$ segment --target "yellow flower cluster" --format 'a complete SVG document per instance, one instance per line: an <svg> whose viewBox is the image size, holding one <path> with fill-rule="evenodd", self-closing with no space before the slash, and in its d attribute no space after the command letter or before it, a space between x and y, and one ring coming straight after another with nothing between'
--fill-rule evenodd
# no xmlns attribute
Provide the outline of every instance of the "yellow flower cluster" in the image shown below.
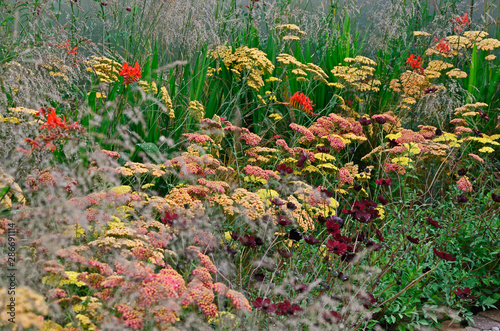
<svg viewBox="0 0 500 331"><path fill-rule="evenodd" d="M255 220L264 215L265 211L265 207L263 203L258 194L250 192L243 188L237 188L231 196L232 199L237 206L232 207L240 213L240 214L245 215L252 220Z"/></svg>
<svg viewBox="0 0 500 331"><path fill-rule="evenodd" d="M151 93L156 95L158 93L158 89L156 83L154 82L149 83L149 82L143 80L139 80L138 83L139 87L146 93Z"/></svg>
<svg viewBox="0 0 500 331"><path fill-rule="evenodd" d="M306 35L306 33L300 29L297 25L293 24L284 24L276 26L276 30L282 33L288 34L284 36L282 40L300 40L300 37Z"/></svg>
<svg viewBox="0 0 500 331"><path fill-rule="evenodd" d="M96 74L100 81L104 83L111 83L117 81L119 76L120 71L122 66L119 62L115 61L103 56L91 56L91 60L84 62L88 66L86 71Z"/></svg>
<svg viewBox="0 0 500 331"><path fill-rule="evenodd" d="M486 51L490 50L494 50L496 48L500 47L500 41L496 39L492 38L488 38L480 41L477 46L477 49Z"/></svg>
<svg viewBox="0 0 500 331"><path fill-rule="evenodd" d="M350 85L360 92L369 91L377 92L381 83L378 79L374 79L374 77L376 62L364 56L357 56L354 58L345 58L344 61L350 64L346 66L336 66L331 71L335 77Z"/></svg>
<svg viewBox="0 0 500 331"><path fill-rule="evenodd" d="M157 165L149 163L144 163L128 162L122 167L117 168L117 170L121 175L126 176L132 176L135 174L142 175L140 174L151 173L154 177L159 177L163 176L166 172L166 168L163 164Z"/></svg>
<svg viewBox="0 0 500 331"><path fill-rule="evenodd" d="M427 37L432 35L431 34L423 31L413 31L414 36L423 36Z"/></svg>
<svg viewBox="0 0 500 331"><path fill-rule="evenodd" d="M68 278L63 278L58 276L52 275L46 276L41 279L44 284L48 284L52 286L60 287L64 285L75 285L79 287L85 286L86 285L83 281L78 281L77 277L81 274L80 273L73 271L65 271L64 273L66 274Z"/></svg>
<svg viewBox="0 0 500 331"><path fill-rule="evenodd" d="M454 68L446 73L447 76L451 78L459 78L457 79L465 78L467 77L467 73L464 72L457 68Z"/></svg>
<svg viewBox="0 0 500 331"><path fill-rule="evenodd" d="M488 104L480 102L477 102L473 104L466 104L461 107L455 109L454 115L455 114L456 115L462 114L463 116L463 113L469 112L473 109L474 109L482 107L488 107Z"/></svg>
<svg viewBox="0 0 500 331"><path fill-rule="evenodd" d="M25 330L32 328L38 329L42 324L44 320L43 316L48 315L49 309L43 296L29 287L19 286L15 291L15 325L8 321L12 317L9 313L8 303L10 302L10 296L8 296L8 290L6 287L0 288L0 301L2 304L2 310L0 314L0 328L3 330L10 328L14 330L20 329Z"/></svg>
<svg viewBox="0 0 500 331"><path fill-rule="evenodd" d="M219 46L212 52L211 57L215 59L221 58L226 67L236 74L236 76L241 80L243 71L248 70L247 85L257 91L265 85L262 77L266 72L270 74L274 71L274 66L271 61L267 58L265 53L256 48L249 48L246 46L239 47L233 52L231 46Z"/></svg>
<svg viewBox="0 0 500 331"><path fill-rule="evenodd" d="M175 118L175 114L171 98L166 87L161 87L160 90L162 96L162 100L164 103L167 109L169 115L171 119L174 119Z"/></svg>
<svg viewBox="0 0 500 331"><path fill-rule="evenodd" d="M407 70L407 71L401 74L399 82L401 83L403 93L408 96L417 97L421 96L423 88L429 83L426 77L412 71Z"/></svg>
<svg viewBox="0 0 500 331"><path fill-rule="evenodd" d="M306 80L305 76L312 73L313 79L318 80L326 84L328 84L327 80L328 76L322 68L312 63L303 64L292 55L284 53L277 55L277 61L282 64L287 65L291 65L295 66L295 69L292 69L292 73L298 76L297 80L300 80L300 78L304 78L301 80Z"/></svg>
<svg viewBox="0 0 500 331"><path fill-rule="evenodd" d="M195 119L197 122L201 122L205 116L205 109L203 105L198 101L194 100L196 101L190 101L189 104L188 110L191 117Z"/></svg>

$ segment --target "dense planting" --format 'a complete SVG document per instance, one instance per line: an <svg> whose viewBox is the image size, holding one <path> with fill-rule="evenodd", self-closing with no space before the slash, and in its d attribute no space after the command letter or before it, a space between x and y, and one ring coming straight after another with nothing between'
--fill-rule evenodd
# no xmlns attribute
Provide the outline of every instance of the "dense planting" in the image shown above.
<svg viewBox="0 0 500 331"><path fill-rule="evenodd" d="M84 3L75 0L8 2L0 4L0 139L0 241L3 245L1 267L12 276L2 278L0 297L3 306L15 301L15 309L0 312L0 325L8 329L73 330L125 329L142 330L264 329L337 330L376 329L407 330L435 327L445 318L468 322L473 311L496 307L500 299L500 104L499 27L467 6L444 1L432 7L395 1L381 4L394 23L364 29L355 25L354 4L333 2L309 11L290 1L265 2L254 0L239 6L235 2L119 1ZM494 4L486 5L484 13L495 13Z"/></svg>

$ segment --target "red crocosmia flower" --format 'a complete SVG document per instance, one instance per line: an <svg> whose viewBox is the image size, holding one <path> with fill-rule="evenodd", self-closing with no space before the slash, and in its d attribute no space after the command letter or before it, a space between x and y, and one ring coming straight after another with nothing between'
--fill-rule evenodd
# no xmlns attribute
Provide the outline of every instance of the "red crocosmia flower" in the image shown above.
<svg viewBox="0 0 500 331"><path fill-rule="evenodd" d="M326 245L327 248L329 252L339 255L342 255L347 252L347 245L344 243L330 239L329 239Z"/></svg>
<svg viewBox="0 0 500 331"><path fill-rule="evenodd" d="M433 251L435 255L439 257L448 261L456 261L456 257L453 256L443 251L439 251L434 247L433 246Z"/></svg>
<svg viewBox="0 0 500 331"><path fill-rule="evenodd" d="M469 22L468 14L466 13L465 12L463 16L459 16L449 21L454 22L458 24L458 26L453 29L454 31L457 30L459 34L462 30Z"/></svg>
<svg viewBox="0 0 500 331"><path fill-rule="evenodd" d="M124 77L124 82L122 82L126 85L130 85L129 84L137 81L142 77L141 70L137 61L134 67L128 66L128 62L125 62L121 71L118 75Z"/></svg>
<svg viewBox="0 0 500 331"><path fill-rule="evenodd" d="M431 225L437 228L442 228L442 226L438 223L439 222L434 220L430 217L428 217L427 220Z"/></svg>
<svg viewBox="0 0 500 331"><path fill-rule="evenodd" d="M419 244L420 240L417 238L412 237L408 235L406 238L411 242L415 244Z"/></svg>
<svg viewBox="0 0 500 331"><path fill-rule="evenodd" d="M407 57L406 64L409 66L414 69L422 67L421 66L421 58L419 54L416 58L412 53L408 59Z"/></svg>
<svg viewBox="0 0 500 331"><path fill-rule="evenodd" d="M450 52L451 51L449 42L442 38L438 41L436 36L434 39L435 46L436 44L436 49L440 52L445 54L449 54Z"/></svg>
<svg viewBox="0 0 500 331"><path fill-rule="evenodd" d="M67 125L65 125L65 119L63 115L64 120L58 117L56 113L54 108L50 108L50 113L48 114L46 123L41 126L40 129L46 128L48 130L55 129L59 127L63 128Z"/></svg>
<svg viewBox="0 0 500 331"><path fill-rule="evenodd" d="M290 99L289 103L285 103L283 104L288 105L298 109L312 116L319 116L319 114L315 114L313 111L313 106L314 106L310 98L304 94L300 92L296 92Z"/></svg>
<svg viewBox="0 0 500 331"><path fill-rule="evenodd" d="M462 299L466 299L470 296L471 292L471 289L468 287L462 289L458 288L453 292L456 294L457 298L458 297Z"/></svg>

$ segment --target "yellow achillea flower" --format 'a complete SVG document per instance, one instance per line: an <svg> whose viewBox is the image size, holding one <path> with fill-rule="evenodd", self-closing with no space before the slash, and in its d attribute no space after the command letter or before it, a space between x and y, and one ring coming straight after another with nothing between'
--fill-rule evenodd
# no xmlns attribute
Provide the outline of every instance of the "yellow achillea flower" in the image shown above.
<svg viewBox="0 0 500 331"><path fill-rule="evenodd" d="M399 157L391 159L391 163L398 164L406 167L413 168L413 160L407 157Z"/></svg>
<svg viewBox="0 0 500 331"><path fill-rule="evenodd" d="M87 285L82 281L78 281L77 278L80 274L80 273L73 271L65 271L65 273L68 277L68 279L53 275L43 277L42 280L43 283L46 284L59 287L65 285L76 285L80 287Z"/></svg>
<svg viewBox="0 0 500 331"><path fill-rule="evenodd" d="M132 188L130 186L126 185L121 185L123 186L119 186L111 188L110 191L112 191L119 194L122 194L131 192Z"/></svg>
<svg viewBox="0 0 500 331"><path fill-rule="evenodd" d="M283 117L278 113L274 113L268 116L276 121L278 121L282 119Z"/></svg>
<svg viewBox="0 0 500 331"><path fill-rule="evenodd" d="M264 179L260 177L257 177L253 175L249 176L245 176L244 179L245 182L249 182L265 184L267 183L267 180Z"/></svg>
<svg viewBox="0 0 500 331"><path fill-rule="evenodd" d="M335 171L339 170L338 167L337 167L331 163L324 163L322 164L318 164L317 167L320 168L329 170L333 170Z"/></svg>
<svg viewBox="0 0 500 331"><path fill-rule="evenodd" d="M390 140L395 140L401 137L402 136L401 132L399 132L395 134L390 134L386 135L386 138Z"/></svg>
<svg viewBox="0 0 500 331"><path fill-rule="evenodd" d="M403 143L403 147L407 148L408 149L407 154L411 156L412 155L418 154L422 151L421 150L416 143Z"/></svg>
<svg viewBox="0 0 500 331"><path fill-rule="evenodd" d="M197 122L201 122L205 116L205 109L203 105L198 101L191 101L190 100L188 109L190 116L192 116Z"/></svg>
<svg viewBox="0 0 500 331"><path fill-rule="evenodd" d="M325 162L330 161L335 161L336 159L335 157L329 154L323 153L318 153L314 154L315 159Z"/></svg>
<svg viewBox="0 0 500 331"><path fill-rule="evenodd" d="M481 147L483 148L479 149L479 152L487 153L491 153L494 152L494 149L490 147L486 146L487 147Z"/></svg>
<svg viewBox="0 0 500 331"><path fill-rule="evenodd" d="M270 189L260 189L255 192L267 206L270 204L269 198L277 198L279 197L279 193L277 191Z"/></svg>

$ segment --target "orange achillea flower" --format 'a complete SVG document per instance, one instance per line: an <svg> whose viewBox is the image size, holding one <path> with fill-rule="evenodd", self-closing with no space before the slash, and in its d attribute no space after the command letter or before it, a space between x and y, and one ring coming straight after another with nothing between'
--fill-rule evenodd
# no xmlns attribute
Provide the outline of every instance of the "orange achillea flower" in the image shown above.
<svg viewBox="0 0 500 331"><path fill-rule="evenodd" d="M127 85L129 84L137 81L142 77L141 73L141 69L138 64L137 61L134 67L130 66L129 67L127 62L125 62L121 71L118 76L123 76L124 78L124 84Z"/></svg>

